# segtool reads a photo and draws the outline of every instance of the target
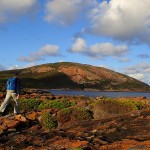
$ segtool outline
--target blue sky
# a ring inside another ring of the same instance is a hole
[[[1,53],[0,58],[0,70],[7,70],[24,68],[45,63],[64,62],[75,62],[97,66],[101,66],[136,78],[150,85],[150,9],[150,1],[146,0],[139,1],[133,0],[128,1],[126,0],[74,0],[0,0],[0,49]]]

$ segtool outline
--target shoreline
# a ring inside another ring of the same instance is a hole
[[[134,91],[128,90],[103,90],[89,89],[70,89],[66,88],[62,88],[60,89],[36,89],[39,90],[43,90],[41,91],[50,90],[63,91],[83,91],[96,92],[129,92],[142,93],[150,93],[150,91],[136,91],[132,90]]]

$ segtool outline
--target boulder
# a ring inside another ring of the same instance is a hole
[[[17,120],[23,122],[28,122],[27,118],[20,114],[15,116],[15,120]]]

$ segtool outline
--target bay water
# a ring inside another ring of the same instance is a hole
[[[55,95],[59,95],[74,96],[84,96],[93,97],[104,96],[113,98],[117,97],[115,98],[122,97],[143,97],[150,98],[150,93],[146,92],[109,92],[93,91],[88,91],[72,90],[46,90],[49,91],[53,94]]]

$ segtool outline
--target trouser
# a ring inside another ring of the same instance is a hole
[[[12,97],[15,103],[14,104],[14,114],[20,113],[19,112],[19,108],[18,104],[17,95],[14,91],[7,91],[6,97],[5,98],[3,102],[0,107],[0,112],[2,112],[2,114],[5,110],[7,106],[10,102],[10,101]]]

